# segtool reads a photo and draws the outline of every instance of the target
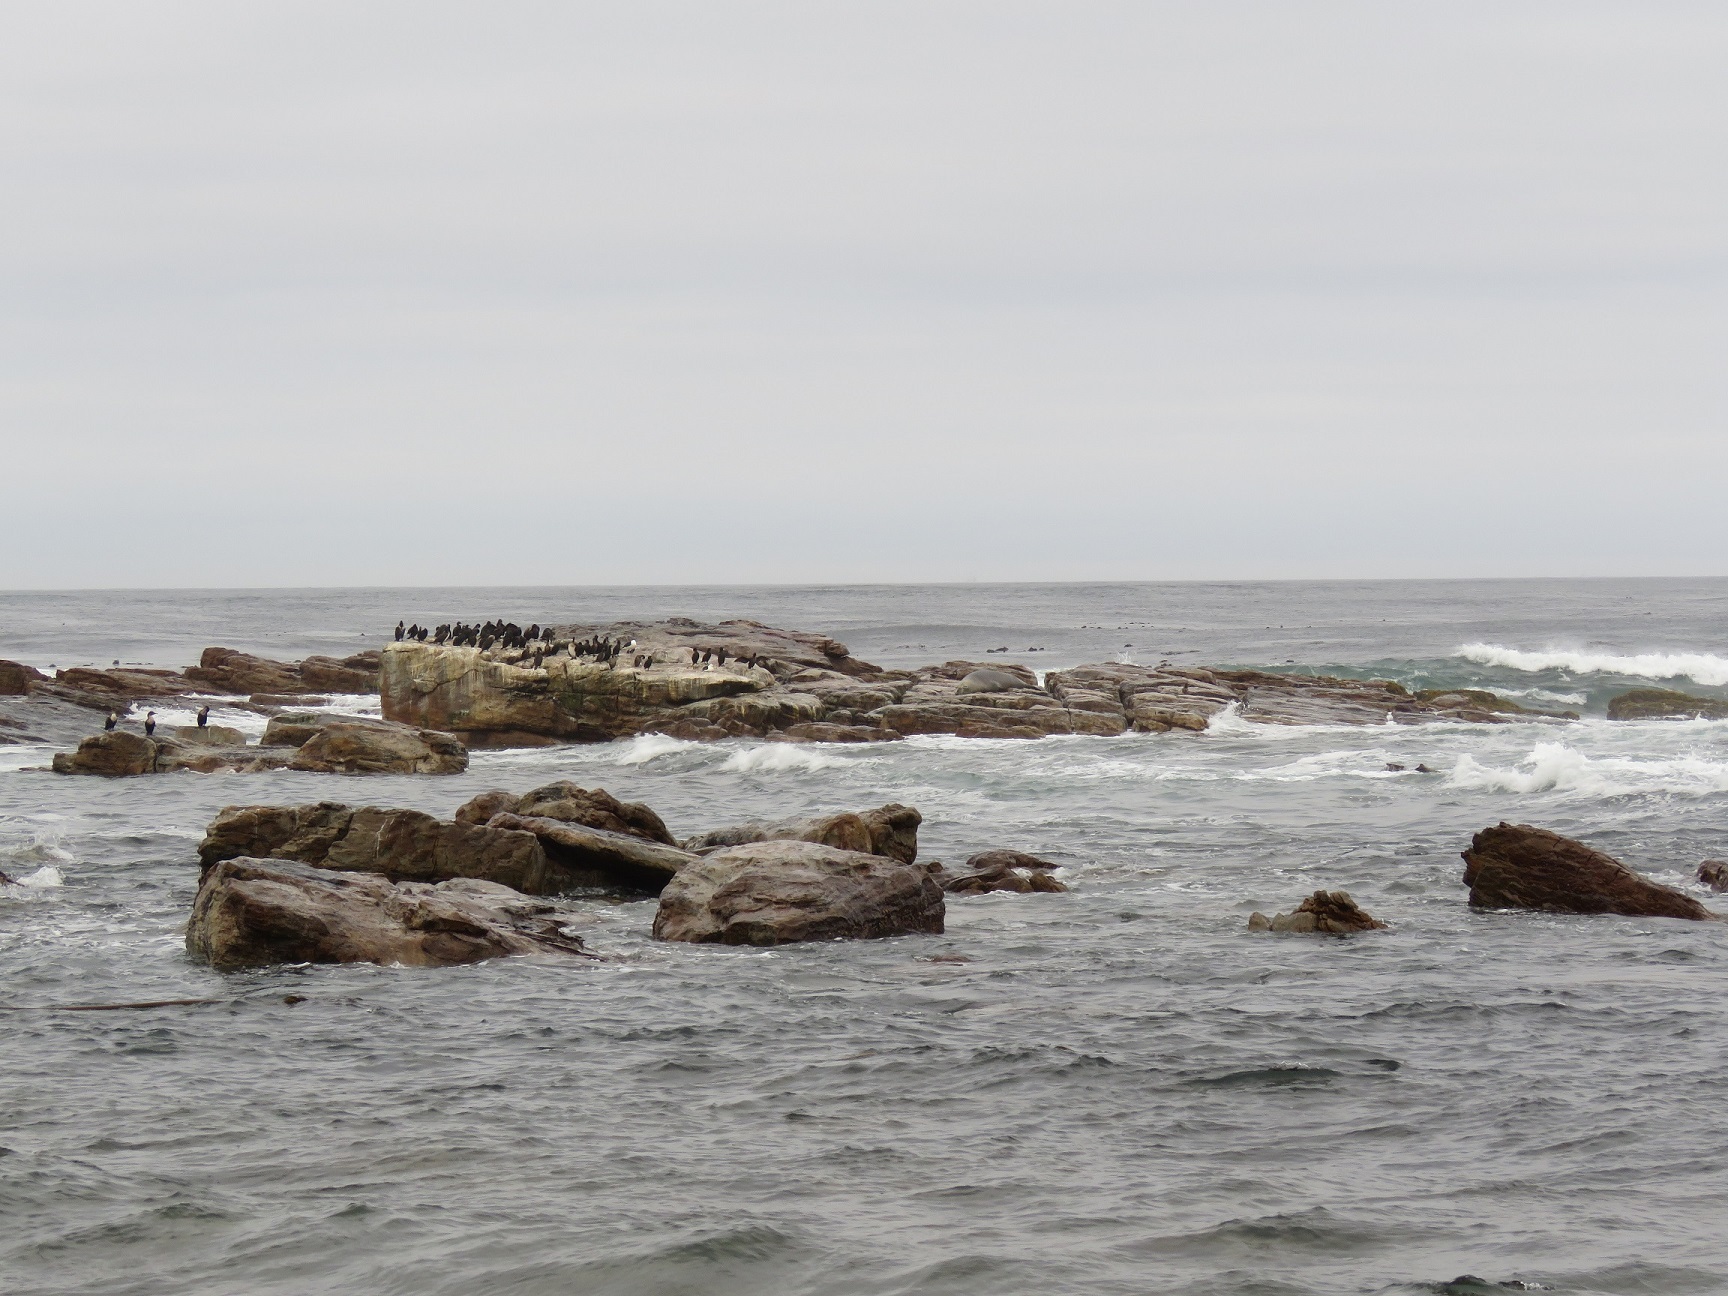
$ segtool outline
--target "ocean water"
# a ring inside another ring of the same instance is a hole
[[[1043,669],[1118,657],[1389,676],[1417,686],[1474,685],[1585,713],[1573,726],[1279,728],[1223,717],[1208,733],[1005,742],[934,739],[838,748],[648,738],[595,746],[481,753],[454,779],[195,774],[110,782],[51,776],[39,749],[0,751],[0,913],[0,1291],[24,1294],[539,1293],[1147,1293],[1220,1296],[1433,1292],[1460,1274],[1572,1293],[1717,1293],[1728,1290],[1727,928],[1705,923],[1470,912],[1457,858],[1473,831],[1506,818],[1579,837],[1686,889],[1700,859],[1728,856],[1728,722],[1607,723],[1607,698],[1651,682],[1728,696],[1728,581],[1556,582],[0,594],[0,658],[185,665],[212,642],[289,657],[375,645],[397,620],[740,616],[831,633],[886,666],[997,654]],[[1023,848],[1061,861],[1069,893],[952,900],[945,936],[749,950],[664,946],[647,938],[654,902],[584,903],[585,935],[605,963],[497,962],[464,969],[284,968],[222,976],[188,961],[181,944],[204,823],[226,804],[339,799],[446,813],[489,786],[523,790],[560,777],[650,803],[680,835],[757,817],[907,802],[923,811],[922,855],[954,862],[989,846]],[[1343,940],[1248,934],[1249,911],[1287,909],[1316,887],[1344,888],[1392,929]],[[210,1003],[82,1013],[64,1006],[171,999]]]

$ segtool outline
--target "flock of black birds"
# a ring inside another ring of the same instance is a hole
[[[444,645],[474,647],[485,653],[494,648],[521,651],[537,670],[546,658],[565,651],[571,658],[593,660],[615,669],[625,652],[636,646],[636,640],[624,641],[605,636],[594,636],[581,640],[559,640],[552,629],[534,624],[525,630],[513,622],[487,622],[477,626],[447,623],[432,629],[399,621],[393,633],[396,642],[415,641]],[[690,647],[689,665],[702,668],[725,667],[730,655],[726,648]],[[657,663],[654,653],[634,654],[632,667],[649,670]],[[732,659],[748,668],[766,663],[765,658],[752,654]]]

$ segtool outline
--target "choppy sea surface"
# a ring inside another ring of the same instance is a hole
[[[995,655],[1044,669],[1108,659],[1242,664],[1482,687],[1586,716],[1572,726],[1271,727],[1227,716],[1206,733],[1009,742],[931,738],[861,748],[664,740],[476,754],[462,777],[348,779],[283,771],[103,781],[42,773],[46,751],[0,746],[0,913],[0,1288],[13,1296],[253,1294],[1092,1293],[1289,1296],[1446,1291],[1457,1275],[1573,1293],[1728,1292],[1728,928],[1676,921],[1471,912],[1458,876],[1471,832],[1506,818],[1577,836],[1688,890],[1700,859],[1728,856],[1728,722],[1607,723],[1607,698],[1650,683],[1728,697],[1728,580],[669,589],[207,591],[0,594],[0,656],[57,666],[115,660],[182,667],[213,643],[289,657],[375,646],[396,620],[741,617],[830,633],[885,666]],[[945,936],[748,950],[657,945],[647,938],[654,902],[584,903],[585,936],[603,964],[505,960],[457,970],[304,966],[222,976],[188,961],[182,943],[203,826],[224,804],[335,799],[448,812],[483,788],[526,789],[562,777],[652,804],[679,835],[753,818],[905,802],[923,811],[922,855],[954,862],[1005,845],[1060,860],[1069,893],[952,900]],[[1248,934],[1249,911],[1287,909],[1316,887],[1344,888],[1392,929],[1344,940]],[[83,1013],[64,1006],[168,999],[214,1003]],[[217,708],[216,720],[261,729],[258,718]]]

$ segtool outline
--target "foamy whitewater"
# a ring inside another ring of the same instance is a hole
[[[1471,832],[1504,819],[1549,826],[1690,892],[1699,860],[1728,857],[1728,721],[1608,723],[1607,699],[1653,681],[1718,698],[1728,686],[1728,581],[864,588],[200,592],[0,595],[0,655],[47,667],[113,660],[180,667],[213,643],[289,658],[376,645],[395,620],[740,617],[828,632],[882,665],[1001,658],[1043,669],[1119,657],[1389,677],[1413,687],[1479,687],[1585,715],[1567,726],[1269,727],[1226,712],[1204,733],[1004,742],[935,738],[852,748],[638,738],[600,746],[481,753],[458,778],[187,774],[108,782],[44,774],[47,751],[0,745],[0,1030],[0,1290],[33,1296],[295,1294],[1136,1293],[1247,1296],[1444,1292],[1458,1275],[1569,1293],[1713,1293],[1728,1290],[1728,1068],[1728,927],[1671,921],[1470,912],[1458,875]],[[754,818],[905,802],[923,811],[922,855],[956,864],[974,850],[1010,845],[1061,861],[1069,893],[952,900],[945,936],[746,950],[658,945],[647,938],[654,902],[583,902],[583,937],[609,961],[581,966],[515,960],[444,970],[306,966],[223,976],[188,962],[181,943],[203,827],[224,804],[338,799],[448,813],[489,786],[525,790],[560,777],[653,805],[679,835]],[[1343,888],[1393,928],[1347,940],[1249,935],[1248,912],[1288,909],[1316,887]],[[66,1005],[207,1000],[129,1011],[61,1011]],[[257,732],[257,717],[219,707],[213,719]]]

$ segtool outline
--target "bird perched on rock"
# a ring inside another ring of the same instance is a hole
[[[118,722],[118,715],[116,711],[110,710],[106,718],[104,725],[105,731],[114,731]]]
[[[397,642],[401,642],[405,636],[405,623],[399,620],[394,632],[394,637]]]
[[[201,729],[207,728],[210,708],[207,704],[200,707],[196,715],[196,721],[197,727]]]
[[[148,711],[144,723],[144,729],[147,736],[153,735],[156,724],[154,711]]]

